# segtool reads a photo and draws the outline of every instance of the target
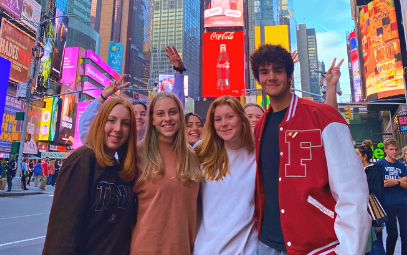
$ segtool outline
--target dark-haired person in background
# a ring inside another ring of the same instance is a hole
[[[8,188],[7,192],[11,192],[12,184],[12,180],[15,176],[16,174],[17,166],[15,161],[14,156],[12,156],[10,157],[10,161],[8,161],[6,165],[7,175],[7,182]]]
[[[389,138],[384,141],[384,149],[386,157],[376,162],[384,167],[383,176],[384,174],[384,200],[385,204],[384,207],[389,219],[386,225],[387,234],[386,251],[386,255],[393,255],[394,253],[398,237],[397,218],[400,227],[401,247],[402,253],[403,255],[407,254],[407,198],[406,194],[407,184],[407,170],[405,165],[396,159],[398,155],[399,145],[395,139]]]
[[[369,161],[372,159],[373,152],[372,149],[373,143],[369,140],[364,140],[362,145],[357,148],[356,153],[362,164],[367,177],[368,186],[369,190],[369,194],[374,194],[379,201],[381,205],[384,205],[384,193],[383,180],[384,182],[383,173],[383,167],[378,164],[374,164]],[[382,237],[382,229],[383,229],[381,225],[377,225],[375,221],[372,222],[372,227],[376,229],[377,243],[372,246],[371,249],[373,251],[367,251],[372,255],[384,255],[385,253]]]
[[[357,255],[364,254],[368,235],[371,228],[371,219],[367,212],[368,198],[368,189],[366,176],[363,172],[361,163],[355,154],[350,132],[346,122],[336,109],[328,105],[300,98],[290,91],[291,83],[293,78],[294,62],[289,52],[280,46],[266,44],[259,47],[250,57],[252,72],[257,82],[261,85],[263,92],[269,96],[270,107],[255,125],[257,170],[256,183],[256,209],[259,237],[258,254],[315,254],[326,254]],[[335,86],[340,77],[339,69],[343,60],[335,67],[335,59],[327,73],[326,79],[327,85]]]
[[[188,143],[192,146],[193,146],[199,141],[200,141],[203,130],[203,128],[204,124],[202,119],[198,114],[192,113],[187,113],[186,115],[185,113],[186,129]]]

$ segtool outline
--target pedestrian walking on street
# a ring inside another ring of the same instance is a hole
[[[192,253],[195,239],[197,214],[197,202],[199,186],[201,175],[198,160],[193,150],[187,143],[184,109],[181,102],[177,96],[169,92],[160,92],[155,95],[150,104],[148,118],[147,131],[144,141],[138,144],[137,153],[137,160],[139,172],[139,177],[133,190],[138,195],[137,223],[132,233],[131,250],[131,255],[144,254],[182,254],[187,255]]]
[[[20,174],[22,186],[22,190],[30,190],[26,188],[27,181],[26,183],[26,178],[28,170],[28,168],[27,159],[24,159],[22,163],[21,171]]]
[[[33,175],[34,171],[34,160],[30,160],[29,164],[27,165],[29,166],[28,169],[28,180],[27,185],[30,186],[31,179]]]
[[[202,166],[204,178],[201,182],[202,215],[198,230],[194,248],[194,255],[221,254],[255,254],[258,242],[254,216],[255,208],[254,204],[256,168],[254,141],[251,129],[251,125],[240,102],[235,97],[225,96],[214,101],[209,108],[201,141],[195,149]]]
[[[9,163],[8,161],[6,165],[7,174],[7,178],[8,192],[11,192],[12,184],[12,179],[15,177],[16,173],[17,167],[16,163],[14,159],[14,156],[12,156],[11,155]]]
[[[373,143],[369,140],[364,140],[362,145],[357,148],[356,152],[358,157],[362,163],[365,172],[367,176],[368,186],[369,190],[369,194],[374,194],[379,201],[380,205],[384,205],[384,187],[383,185],[384,181],[383,174],[384,168],[379,164],[375,164],[370,162],[373,155],[372,147]],[[383,228],[381,223],[377,223],[376,221],[372,221],[372,228],[376,235],[377,241],[369,243],[369,241],[367,245],[371,247],[371,251],[369,250],[367,254],[372,255],[385,255],[385,252],[383,244],[382,233]]]
[[[346,122],[340,113],[333,107],[301,98],[290,92],[293,77],[294,63],[291,55],[281,46],[266,44],[259,47],[250,57],[251,66],[254,77],[270,100],[270,106],[256,124],[255,132],[257,168],[255,196],[257,227],[259,235],[258,254],[330,254],[357,255],[364,254],[368,235],[371,228],[371,219],[367,211],[368,199],[368,184],[362,165],[355,154],[350,132]],[[335,59],[326,74],[327,87],[335,87],[340,77],[339,69],[343,60],[335,67]]]
[[[42,171],[41,162],[40,160],[37,160],[36,164],[35,164],[33,172],[34,172],[34,181],[35,187],[39,187],[39,183],[41,178]]]
[[[42,182],[39,188],[39,189],[44,190],[46,189],[46,184],[48,176],[48,163],[49,159],[47,157],[45,160],[41,162],[41,174]]]
[[[131,231],[135,222],[136,208],[135,196],[132,190],[137,175],[136,162],[137,134],[132,131],[136,129],[136,121],[131,104],[126,98],[116,97],[108,100],[101,107],[90,128],[86,144],[73,152],[65,161],[60,171],[52,205],[43,253],[47,255],[71,254],[126,255],[130,254],[130,245]],[[118,159],[114,158],[117,152]]]
[[[54,186],[55,186],[58,176],[60,170],[60,166],[59,161],[56,161],[55,166],[55,175],[54,173],[53,179],[51,185]]]
[[[401,244],[401,252],[403,255],[407,254],[407,197],[406,193],[407,185],[407,170],[405,164],[397,160],[399,145],[395,139],[390,138],[384,141],[384,149],[386,157],[379,160],[377,163],[384,167],[383,175],[384,177],[384,194],[385,210],[389,219],[386,224],[387,237],[386,246],[386,254],[390,255],[394,254],[399,233],[398,232],[398,225],[400,230]]]
[[[55,161],[53,160],[51,160],[48,166],[48,174],[47,185],[51,185],[52,184],[55,172]]]

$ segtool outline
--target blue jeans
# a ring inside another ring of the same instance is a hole
[[[372,250],[367,254],[371,255],[386,255],[384,248],[383,241],[383,235],[382,231],[376,233],[377,241],[375,245],[373,247],[372,245]]]
[[[387,232],[387,238],[386,249],[387,255],[393,255],[395,250],[396,243],[398,238],[398,234],[397,219],[400,227],[401,247],[401,255],[407,255],[407,204],[401,204],[399,205],[387,205],[385,209],[389,219],[386,224]]]
[[[8,189],[7,191],[11,191],[12,185],[12,181],[13,177],[9,175],[7,175],[7,179]]]
[[[53,175],[50,174],[47,179],[47,183],[45,184],[50,185],[51,185],[53,179]]]

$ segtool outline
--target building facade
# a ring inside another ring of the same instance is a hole
[[[183,60],[187,72],[186,73],[189,77],[189,96],[196,100],[198,99],[199,95],[200,67],[200,2],[199,0],[163,0],[159,1],[155,1],[153,8],[152,39],[150,78],[150,82],[158,83],[159,74],[173,74],[174,72],[172,65],[165,56],[165,49],[166,45],[175,46]]]
[[[319,83],[319,74],[315,72],[319,70],[318,62],[317,45],[316,33],[314,28],[307,29],[305,24],[301,24],[298,26],[297,35],[298,50],[300,61],[301,85],[301,90],[313,93],[319,95],[321,94]],[[314,101],[321,102],[321,97],[313,95],[308,94],[303,92],[303,97],[312,97]]]

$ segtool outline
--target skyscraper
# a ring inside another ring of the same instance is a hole
[[[152,32],[151,67],[150,72],[150,80],[157,82],[160,74],[171,74],[174,72],[171,64],[164,55],[166,45],[175,46],[183,60],[187,71],[186,73],[189,77],[189,96],[197,100],[199,96],[200,61],[199,57],[200,53],[200,0],[162,0],[154,2]]]
[[[313,93],[318,95],[321,93],[319,84],[318,79],[320,75],[314,71],[319,71],[318,65],[317,44],[316,33],[314,28],[307,29],[305,24],[301,24],[298,26],[297,35],[298,50],[300,61],[301,83],[301,90]],[[317,96],[311,95],[315,101],[320,102],[321,98]],[[306,93],[303,93],[303,97],[310,97],[310,95]]]

